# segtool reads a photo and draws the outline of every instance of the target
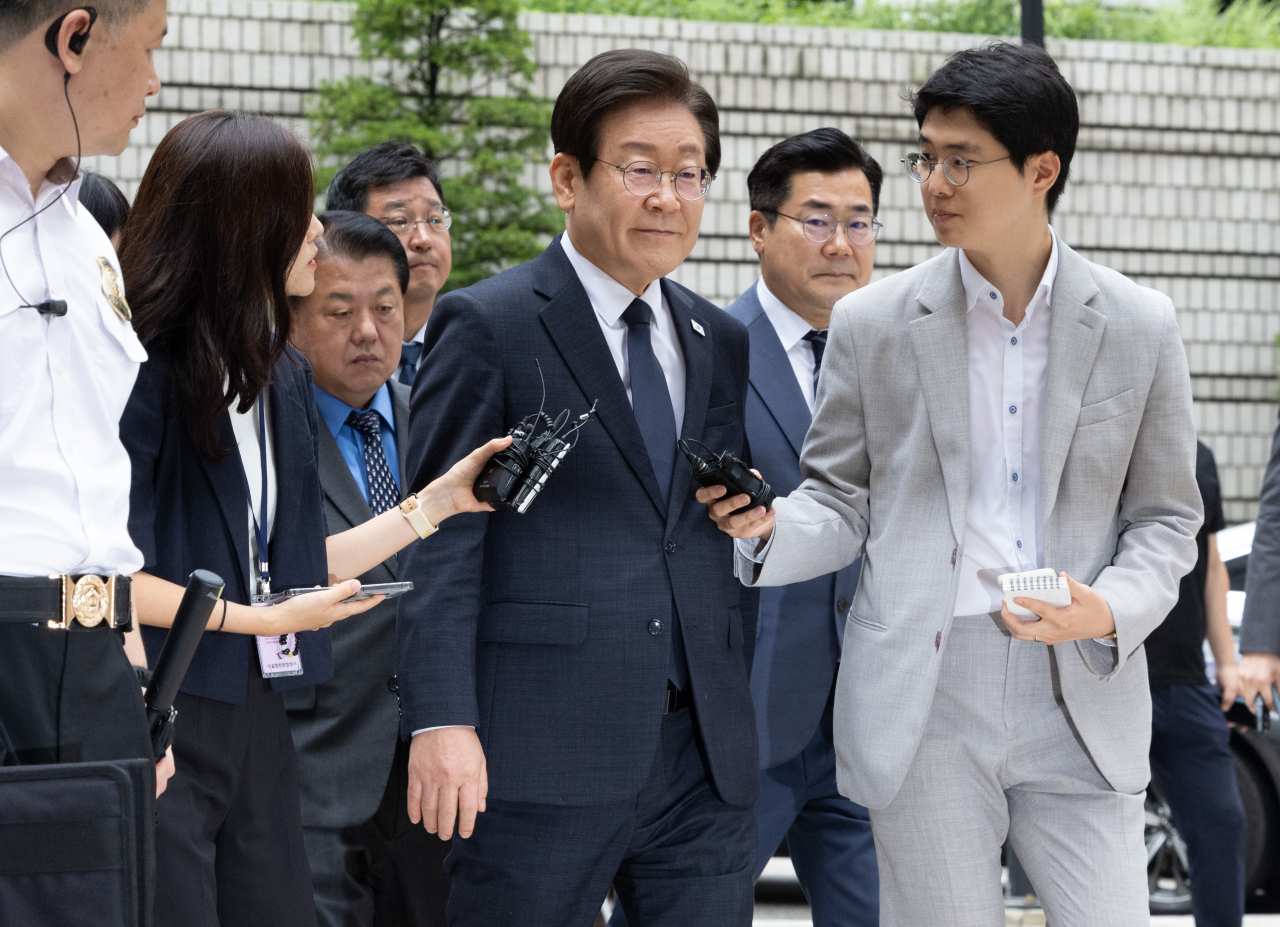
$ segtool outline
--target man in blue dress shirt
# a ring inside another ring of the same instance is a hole
[[[442,925],[449,884],[441,863],[449,846],[409,823],[405,806],[407,747],[397,748],[398,709],[394,676],[395,601],[370,610],[359,623],[333,628],[334,676],[328,683],[287,693],[286,702],[298,758],[303,823],[319,925],[330,927],[382,923]],[[411,284],[409,265],[396,234],[362,212],[326,212],[313,294],[293,305],[293,342],[312,364],[316,407],[326,427],[319,434],[319,463],[330,534],[344,531],[397,505],[407,490],[402,481],[409,388],[392,378],[400,361],[404,324],[404,294]],[[398,568],[394,557],[359,578],[365,583],[395,582]]]

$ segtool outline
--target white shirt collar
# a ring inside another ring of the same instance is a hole
[[[567,230],[561,237],[561,245],[573,268],[583,286],[596,313],[606,325],[617,327],[622,324],[621,317],[636,296],[629,290],[604,271],[582,256],[573,245]],[[660,320],[662,303],[661,278],[651,282],[640,298],[650,306],[656,320]]]
[[[404,343],[414,343],[423,344],[425,340],[425,330],[428,323],[424,323],[413,337],[412,337]]]
[[[784,352],[789,352],[813,329],[805,320],[779,300],[766,285],[764,279],[760,278],[757,284],[757,296],[782,345]]]
[[[992,301],[1003,309],[1003,297],[975,268],[963,250],[959,251],[960,270],[966,298],[967,311],[971,311],[981,299],[991,300],[991,294],[996,294],[996,299]],[[1053,291],[1059,260],[1059,247],[1056,232],[1050,225],[1051,239],[1051,253],[1044,272],[1036,291],[1037,296],[1043,292],[1045,305],[1051,305]],[[1027,317],[1029,318],[1037,301],[1034,296],[1027,308]]]
[[[30,205],[30,188],[25,174],[9,153],[0,146],[0,181],[7,182]],[[68,182],[65,176],[60,182],[55,183],[46,176],[34,204],[38,208],[44,207]],[[79,213],[78,193],[82,182],[83,172],[77,172],[63,197],[66,208],[73,217]],[[59,166],[68,171],[75,165],[70,159],[61,159],[50,173],[57,173]]]

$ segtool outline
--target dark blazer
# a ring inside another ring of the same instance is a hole
[[[1275,433],[1269,462],[1265,470],[1255,531],[1246,578],[1246,599],[1240,638],[1240,652],[1258,652],[1280,654],[1280,426]]]
[[[843,569],[801,583],[761,589],[751,689],[756,712],[762,770],[789,762],[806,747],[818,726],[829,697],[840,657],[846,615],[856,589],[862,558]],[[746,403],[746,429],[754,464],[780,498],[786,496],[801,484],[800,455],[812,417],[787,355],[758,298],[755,283],[725,310],[747,327],[750,340],[750,386]]]
[[[756,736],[748,684],[755,613],[744,614],[732,565],[732,544],[695,500],[691,468],[679,459],[672,482],[670,506],[664,506],[640,432],[592,306],[557,239],[536,259],[439,300],[425,335],[430,360],[421,367],[412,392],[410,466],[419,487],[468,452],[538,410],[541,394],[536,358],[546,378],[546,409],[554,416],[567,407],[577,417],[597,399],[599,420],[582,428],[577,445],[527,512],[457,515],[404,559],[401,576],[417,586],[399,605],[398,668],[403,734],[438,725],[475,725],[485,746],[491,795],[505,800],[582,805],[623,800],[637,795],[654,761],[666,687],[672,608],[678,609],[698,718],[715,787],[726,802],[754,802],[758,789]],[[683,436],[741,454],[747,377],[747,337],[739,323],[687,289],[663,279],[687,367]]]
[[[241,604],[250,603],[249,518],[244,475],[228,412],[219,416],[220,441],[231,450],[215,462],[195,450],[176,401],[176,391],[168,359],[157,351],[142,367],[120,423],[121,438],[132,459],[129,532],[145,559],[143,571],[184,586],[191,572],[198,568],[212,571],[225,580],[224,599]],[[302,357],[290,348],[275,368],[269,389],[278,493],[273,535],[269,548],[273,590],[327,584],[326,534],[317,460],[318,416],[314,405],[310,368]],[[243,705],[251,667],[258,673],[256,649],[251,635],[205,632],[181,687],[185,693]],[[303,676],[273,678],[272,688],[279,691],[327,680],[332,673],[332,657],[328,630],[300,634]],[[142,636],[153,665],[168,630],[142,626]]]
[[[397,602],[392,600],[331,626],[334,670],[331,680],[283,694],[298,759],[303,825],[336,828],[360,824],[371,818],[381,801],[391,769],[398,733],[398,704],[390,683],[395,673],[395,621]],[[328,427],[319,422],[319,463],[329,534],[338,534],[373,517]],[[393,380],[388,383],[393,406],[399,471],[405,479],[409,428],[409,388]],[[363,583],[396,582],[398,557],[393,556],[358,578]],[[403,485],[402,496],[415,487]]]

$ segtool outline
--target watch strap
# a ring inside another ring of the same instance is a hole
[[[435,533],[438,529],[437,525],[432,524],[423,511],[416,494],[412,494],[399,505],[401,512],[410,525],[420,537],[424,539]]]

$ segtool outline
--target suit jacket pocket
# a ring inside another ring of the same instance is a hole
[[[877,632],[883,633],[888,631],[888,626],[857,615],[851,607],[848,612],[848,620],[862,626],[867,629]]]
[[[589,605],[577,603],[502,601],[487,604],[482,610],[478,622],[477,640],[484,642],[531,644],[573,645],[582,643],[586,638],[589,610]]]
[[[1081,407],[1077,423],[1077,428],[1100,423],[1126,414],[1136,409],[1138,397],[1135,390],[1130,389],[1108,399]]]
[[[728,425],[738,424],[742,417],[739,407],[735,402],[724,405],[709,408],[704,419],[704,429],[708,429]]]

